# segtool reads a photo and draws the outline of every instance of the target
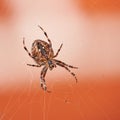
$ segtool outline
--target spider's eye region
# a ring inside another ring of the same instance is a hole
[[[50,69],[54,68],[54,65],[51,60],[48,60],[48,62]]]
[[[48,60],[48,63],[49,65],[53,63],[52,62],[51,60]]]

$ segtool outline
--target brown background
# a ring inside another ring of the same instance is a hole
[[[120,0],[107,0],[60,0],[62,1],[54,0],[49,1],[47,0],[33,0],[35,1],[23,0],[20,1],[16,0],[0,0],[0,71],[0,120],[62,120],[120,120],[120,94],[119,96],[120,87],[120,37],[119,33],[120,29]],[[76,85],[74,78],[66,71],[62,68],[58,67],[52,71],[48,71],[46,78],[48,89],[52,91],[52,93],[46,93],[40,89],[40,84],[39,77],[41,69],[29,67],[25,64],[34,62],[23,49],[22,38],[26,37],[26,45],[30,51],[33,40],[38,38],[46,40],[42,32],[37,26],[39,23],[47,32],[53,43],[53,47],[56,52],[62,42],[63,43],[63,47],[58,57],[61,60],[69,64],[80,67],[78,70],[73,70],[76,74],[79,82]]]

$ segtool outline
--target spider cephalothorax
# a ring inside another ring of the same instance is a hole
[[[61,49],[61,48],[63,44],[62,43],[56,54],[54,56],[54,52],[53,52],[51,40],[49,39],[47,34],[42,27],[38,25],[38,26],[44,33],[44,34],[46,37],[49,43],[46,42],[42,40],[38,39],[33,42],[31,50],[31,54],[28,50],[25,45],[25,38],[23,38],[23,42],[24,48],[27,52],[30,57],[33,58],[36,63],[36,65],[30,64],[26,64],[33,67],[39,67],[44,66],[41,72],[41,77],[40,75],[41,83],[41,87],[44,88],[42,89],[46,91],[47,89],[47,87],[45,83],[45,76],[48,69],[51,70],[58,65],[65,68],[68,71],[75,77],[77,83],[77,79],[74,73],[70,71],[69,67],[70,68],[76,68],[77,70],[77,67],[74,67],[63,62],[55,59],[55,56],[56,58],[58,54]]]

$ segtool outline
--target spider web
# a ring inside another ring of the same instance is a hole
[[[47,93],[47,92],[42,90],[40,86],[40,82],[39,75],[38,73],[38,77],[37,81],[38,79],[38,84],[40,91],[35,92],[37,93],[33,93],[33,95],[31,95],[33,99],[34,97],[35,95],[40,94],[41,94],[42,97],[38,98],[41,103],[42,100],[42,119],[45,120],[49,119],[49,112],[51,111],[52,107],[52,99],[56,99],[54,100],[59,101],[66,104],[72,104],[72,96],[70,95],[74,94],[73,85],[69,84],[66,86],[70,89],[68,90],[70,91],[66,92],[61,91],[60,94],[63,94],[62,97],[59,97],[59,92],[57,92],[54,88],[54,87],[56,83],[56,81],[54,82],[53,80],[53,83],[51,85],[52,90],[51,93]],[[32,87],[34,90],[34,86],[32,85],[36,78],[33,71],[32,70],[33,68],[32,67],[27,69],[28,70],[28,74],[30,74],[31,78],[30,76],[31,81],[30,79],[28,94],[30,94],[32,90]],[[31,116],[32,112],[30,108],[29,110],[29,119],[32,120]],[[33,102],[35,101],[32,99],[30,101],[31,105],[32,103]],[[47,85],[49,89],[49,82]],[[48,98],[49,96],[49,100],[47,100]],[[49,76],[45,76],[48,77],[49,79]],[[37,70],[39,71],[38,68]],[[47,77],[46,80],[47,82]],[[41,93],[42,91],[42,95]],[[41,69],[40,70],[41,72]]]
[[[31,92],[32,84],[32,80],[30,80],[30,86],[29,84],[28,88],[26,88],[22,89],[20,94],[18,94],[20,87],[16,86],[16,88],[14,88],[14,90],[11,96],[10,96],[8,101],[6,105],[3,110],[3,114],[0,116],[0,120],[8,119],[9,116],[9,120],[12,120],[21,107],[25,104],[26,104],[27,101],[29,101],[29,97],[30,96]],[[21,99],[24,94],[27,90],[27,94],[26,94],[28,97],[27,97],[22,101]],[[34,77],[32,76],[31,76],[32,78]],[[14,101],[14,106],[13,104]]]
[[[12,94],[9,98],[8,101],[3,110],[3,114],[0,116],[0,120],[3,120],[8,119],[9,116],[9,120],[13,120],[15,116],[19,111],[26,103],[29,104],[30,109],[29,110],[29,120],[32,120],[31,116],[32,114],[32,107],[31,105],[33,101],[34,103],[33,97],[34,99],[35,95],[37,95],[39,91],[35,92],[37,93],[32,93],[32,90],[36,88],[35,87],[33,81],[35,81],[36,78],[32,70],[32,68],[26,68],[26,73],[30,75],[29,82],[28,80],[25,84],[26,88],[24,87],[25,88],[21,90],[22,92],[19,91],[20,87],[16,86],[16,88],[14,88],[14,90]],[[46,91],[41,91],[43,92],[42,97],[39,99],[41,103],[42,100],[42,119],[45,120],[46,120],[47,116],[45,115],[47,115],[46,104],[46,98],[47,100],[46,95],[47,93],[45,92]],[[49,104],[51,104],[52,96],[52,94],[50,93],[47,94],[51,94],[50,95],[51,97],[50,96]],[[25,97],[22,101],[22,97],[26,92],[26,96],[28,97]],[[39,83],[39,89],[41,89],[40,86],[40,80]],[[49,105],[48,108],[49,109],[50,109]],[[20,92],[20,94],[17,93]],[[13,104],[14,101],[14,106]]]
[[[26,68],[26,72],[29,76],[25,86],[24,88],[20,94],[18,94],[19,90],[19,88],[20,87],[16,86],[15,90],[9,98],[9,99],[5,107],[4,108],[3,113],[0,117],[0,120],[14,120],[16,115],[22,109],[24,105],[28,104],[29,109],[27,109],[29,113],[29,120],[33,120],[34,119],[32,115],[33,113],[32,108],[33,106],[31,105],[35,102],[38,102],[38,105],[40,102],[41,106],[40,109],[42,109],[42,113],[40,113],[42,116],[42,120],[49,120],[50,111],[51,111],[53,103],[53,101],[57,101],[57,102],[62,104],[62,105],[66,106],[66,104],[70,106],[73,106],[73,111],[74,109],[77,113],[79,117],[80,115],[81,120],[86,120],[87,118],[84,112],[78,110],[81,106],[82,108],[81,104],[85,105],[83,106],[89,106],[88,102],[84,99],[86,98],[82,96],[77,89],[78,89],[80,82],[80,80],[78,84],[75,84],[67,81],[71,79],[66,80],[66,78],[63,79],[65,79],[63,83],[62,81],[62,85],[59,86],[60,81],[53,81],[52,84],[51,84],[47,84],[48,88],[49,86],[52,88],[52,92],[50,93],[44,92],[46,91],[41,90],[40,85],[39,74],[36,78],[36,76],[34,73],[33,68],[28,68],[30,67]],[[87,99],[103,114],[106,120],[110,120],[110,118],[104,109],[95,101],[93,97],[89,95],[91,93],[95,91],[95,84],[91,87],[92,82],[89,85],[88,83],[88,88],[90,88],[87,92]],[[34,92],[34,89],[36,89],[36,84],[34,84],[35,79],[38,77],[37,81],[39,81],[39,86],[38,84],[40,90],[38,90]],[[36,97],[34,96],[40,96],[37,100],[33,99]],[[25,95],[28,96],[23,99],[21,98]],[[74,94],[79,95],[77,98]],[[63,86],[65,86],[65,89],[63,89]],[[14,105],[12,104],[14,101]],[[57,88],[58,86],[59,88],[59,89]],[[37,115],[39,113],[38,111]],[[49,79],[49,74],[48,77]]]

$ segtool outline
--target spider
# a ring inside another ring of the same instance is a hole
[[[41,88],[46,91],[47,91],[47,87],[45,81],[45,76],[47,72],[48,69],[51,70],[57,66],[57,65],[64,68],[69,72],[70,72],[73,77],[75,78],[77,84],[77,79],[74,73],[72,72],[71,71],[69,68],[73,68],[77,69],[79,67],[75,67],[67,64],[59,60],[55,59],[55,57],[57,57],[63,45],[62,43],[59,48],[60,49],[58,49],[56,54],[54,56],[54,52],[52,48],[52,44],[50,39],[49,38],[47,34],[42,27],[38,25],[38,26],[43,32],[48,41],[48,43],[42,40],[38,39],[34,40],[33,44],[32,42],[31,52],[32,53],[30,53],[25,45],[25,38],[23,38],[23,45],[25,50],[31,58],[34,58],[32,59],[36,62],[36,66],[35,64],[26,64],[29,66],[35,67],[39,67],[44,66],[41,72],[40,78],[41,80]]]

